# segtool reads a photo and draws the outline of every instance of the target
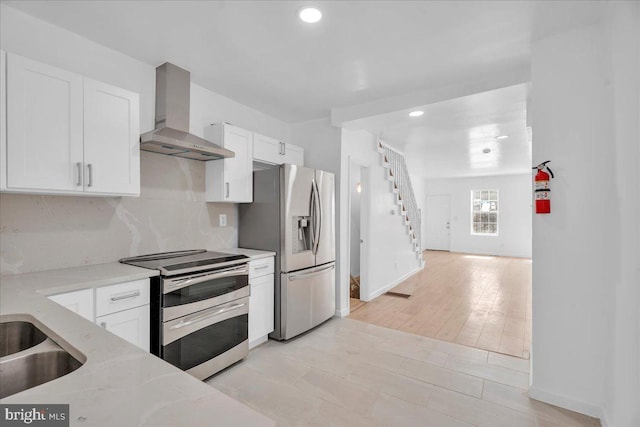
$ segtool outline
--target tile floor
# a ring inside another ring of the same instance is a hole
[[[207,383],[272,418],[281,426],[510,426],[599,426],[598,420],[529,399],[527,393],[529,361],[344,318],[334,318],[306,334],[286,343],[270,341],[251,351],[246,359],[210,379]]]

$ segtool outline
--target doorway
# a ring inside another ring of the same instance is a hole
[[[442,195],[430,195],[426,196],[425,249],[430,250],[450,251],[450,194],[444,194]]]
[[[350,159],[349,184],[349,271],[350,284],[349,288],[350,298],[350,311],[351,313],[365,304],[361,297],[366,294],[364,292],[366,284],[366,270],[364,263],[366,257],[364,256],[367,216],[363,214],[367,208],[368,181],[367,176],[368,168]]]

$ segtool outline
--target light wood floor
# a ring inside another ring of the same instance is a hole
[[[521,359],[390,329],[350,319],[335,318],[302,336],[285,343],[270,341],[250,351],[246,359],[208,380],[208,384],[239,400],[276,421],[279,426],[420,426],[555,427],[600,425],[598,420],[530,399],[527,394],[529,362]]]
[[[425,269],[394,288],[412,294],[408,299],[382,295],[350,314],[350,318],[382,326],[442,340],[528,359],[531,339],[531,260],[522,258],[490,257],[435,251],[424,251]]]

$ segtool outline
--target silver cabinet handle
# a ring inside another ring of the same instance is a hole
[[[93,176],[92,178],[93,172],[93,167],[91,163],[87,164],[88,172],[88,182],[87,186],[90,187],[94,186],[93,185]]]
[[[225,191],[225,195],[226,193],[225,197],[228,198],[229,198],[230,190],[230,186],[229,182],[226,182],[225,185],[226,190]]]
[[[82,166],[82,162],[77,162],[76,166],[77,168],[77,186],[82,186],[82,170],[83,172]]]
[[[253,268],[256,270],[260,270],[268,268],[270,266],[267,264],[264,265],[256,267]]]
[[[141,291],[137,290],[133,292],[128,294],[117,296],[112,297],[109,299],[113,302],[114,302],[126,299],[133,298],[140,296],[140,292]]]
[[[282,142],[282,154],[285,155],[286,155],[286,143]]]
[[[238,309],[246,306],[246,303],[240,303],[242,304],[237,304],[217,310],[213,312],[209,311],[205,313],[200,314],[193,316],[186,317],[183,321],[181,321],[177,324],[170,327],[169,329],[172,330],[179,329],[183,327],[187,326],[196,322],[202,321],[219,315],[223,313]]]

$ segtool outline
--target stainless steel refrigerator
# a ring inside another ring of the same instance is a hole
[[[254,172],[254,201],[250,204],[241,204],[239,210],[239,247],[276,251],[275,268],[274,322],[275,330],[269,337],[279,340],[288,340],[320,324],[333,316],[335,311],[335,180],[333,174],[323,171],[299,166],[286,164]]]

